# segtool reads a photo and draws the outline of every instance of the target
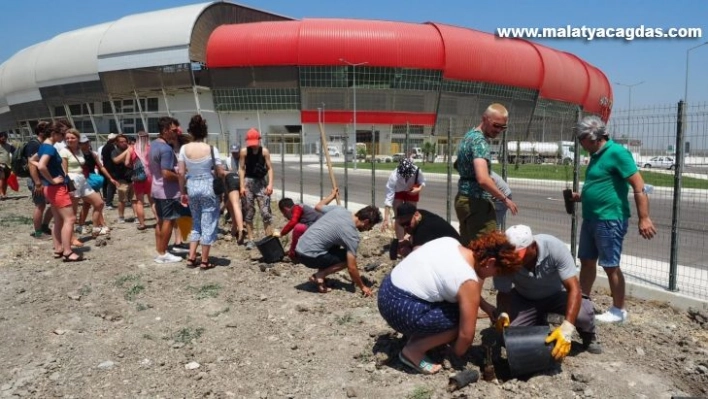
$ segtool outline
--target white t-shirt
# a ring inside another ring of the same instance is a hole
[[[478,281],[478,277],[472,265],[470,265],[462,255],[459,248],[460,244],[455,238],[444,237],[429,242],[414,251],[392,270],[391,277],[392,283],[398,288],[408,292],[421,299],[430,302],[447,302],[456,303],[459,289],[462,284],[469,280]]]

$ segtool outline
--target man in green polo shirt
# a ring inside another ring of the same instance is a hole
[[[624,307],[625,291],[625,281],[619,266],[624,237],[627,231],[630,208],[628,197],[631,185],[638,215],[638,232],[644,239],[650,239],[656,234],[656,230],[649,216],[649,207],[643,179],[630,152],[625,148],[611,140],[601,119],[595,116],[587,116],[577,125],[577,135],[579,142],[591,155],[586,172],[582,194],[573,193],[573,201],[582,201],[583,222],[581,228],[578,256],[581,262],[580,283],[583,294],[589,295],[596,276],[596,268],[598,264],[606,271],[614,305],[606,312],[596,317],[596,321],[612,323],[624,322],[628,316]]]
[[[494,102],[484,111],[481,124],[466,134],[459,145],[455,166],[460,176],[458,183],[458,192],[455,198],[455,210],[460,226],[460,234],[464,243],[468,243],[472,240],[497,229],[495,206],[491,199],[493,198],[505,204],[514,216],[517,212],[517,207],[512,200],[499,190],[491,176],[491,153],[489,149],[489,142],[497,137],[507,128],[508,116],[508,110],[502,105]]]

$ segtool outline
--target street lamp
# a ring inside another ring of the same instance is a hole
[[[640,85],[644,83],[644,81],[640,81],[640,82],[632,84],[624,84],[619,82],[615,82],[616,85],[627,87],[629,89],[628,110],[628,136],[630,139],[632,134],[631,131],[631,118],[632,96],[632,88],[636,86]]]
[[[369,62],[352,63],[348,61],[343,58],[340,58],[339,61],[352,67],[353,83],[352,87],[353,93],[353,122],[354,138],[353,142],[354,146],[353,148],[354,162],[354,169],[357,170],[357,149],[356,145],[357,123],[357,111],[356,88],[356,67],[367,64]]]
[[[685,80],[684,103],[684,111],[686,108],[687,99],[688,91],[689,67],[689,56],[691,51],[708,44],[708,40],[706,42],[690,48],[686,51],[686,71]]]

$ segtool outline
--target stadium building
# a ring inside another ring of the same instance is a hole
[[[498,101],[510,109],[509,139],[549,141],[567,139],[579,112],[609,117],[612,101],[611,84],[601,71],[576,56],[525,40],[498,38],[488,33],[439,23],[408,23],[372,20],[320,19],[294,20],[281,15],[226,2],[211,2],[127,16],[115,21],[68,32],[21,50],[0,66],[0,131],[9,131],[17,141],[26,138],[37,121],[64,117],[99,143],[110,132],[133,134],[141,130],[157,133],[157,118],[169,114],[185,125],[193,114],[200,113],[208,119],[212,141],[223,148],[242,139],[243,133],[251,127],[259,127],[273,151],[299,152],[301,142],[305,153],[318,152],[321,121],[333,146],[343,150],[354,141],[379,155],[401,152],[405,143],[413,147],[435,142],[437,153],[444,153],[450,137],[453,143],[478,122],[484,107]]]

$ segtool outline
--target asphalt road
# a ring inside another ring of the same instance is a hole
[[[513,199],[519,208],[519,213],[515,217],[508,213],[507,224],[528,224],[537,232],[543,232],[557,236],[570,243],[571,225],[571,216],[565,213],[561,192],[564,183],[523,180],[511,180]],[[632,200],[632,215],[623,253],[641,258],[665,262],[667,272],[670,255],[673,197],[672,190],[657,188],[650,198],[650,215],[658,231],[657,236],[651,240],[644,240],[639,236],[636,226],[636,211]],[[680,217],[679,264],[700,269],[708,269],[705,249],[708,244],[705,237],[708,224],[706,206],[708,195],[694,190],[687,190],[682,199]],[[445,218],[448,203],[451,207],[456,191],[457,177],[452,175],[452,188],[448,194],[445,175],[429,175],[418,207],[437,213]],[[346,198],[352,203],[369,204],[372,199],[372,182],[370,170],[349,170],[346,185],[343,169],[336,169],[335,173],[342,200]],[[311,164],[302,167],[304,193],[319,196],[322,176],[322,192],[326,195],[332,190],[329,175],[325,166],[321,176],[319,165]],[[285,191],[300,192],[300,166],[296,163],[287,163],[285,169]],[[385,187],[390,171],[378,171],[375,178],[375,205],[383,206]],[[282,189],[282,164],[274,163],[277,193]],[[454,208],[450,209],[451,220],[456,221]]]

